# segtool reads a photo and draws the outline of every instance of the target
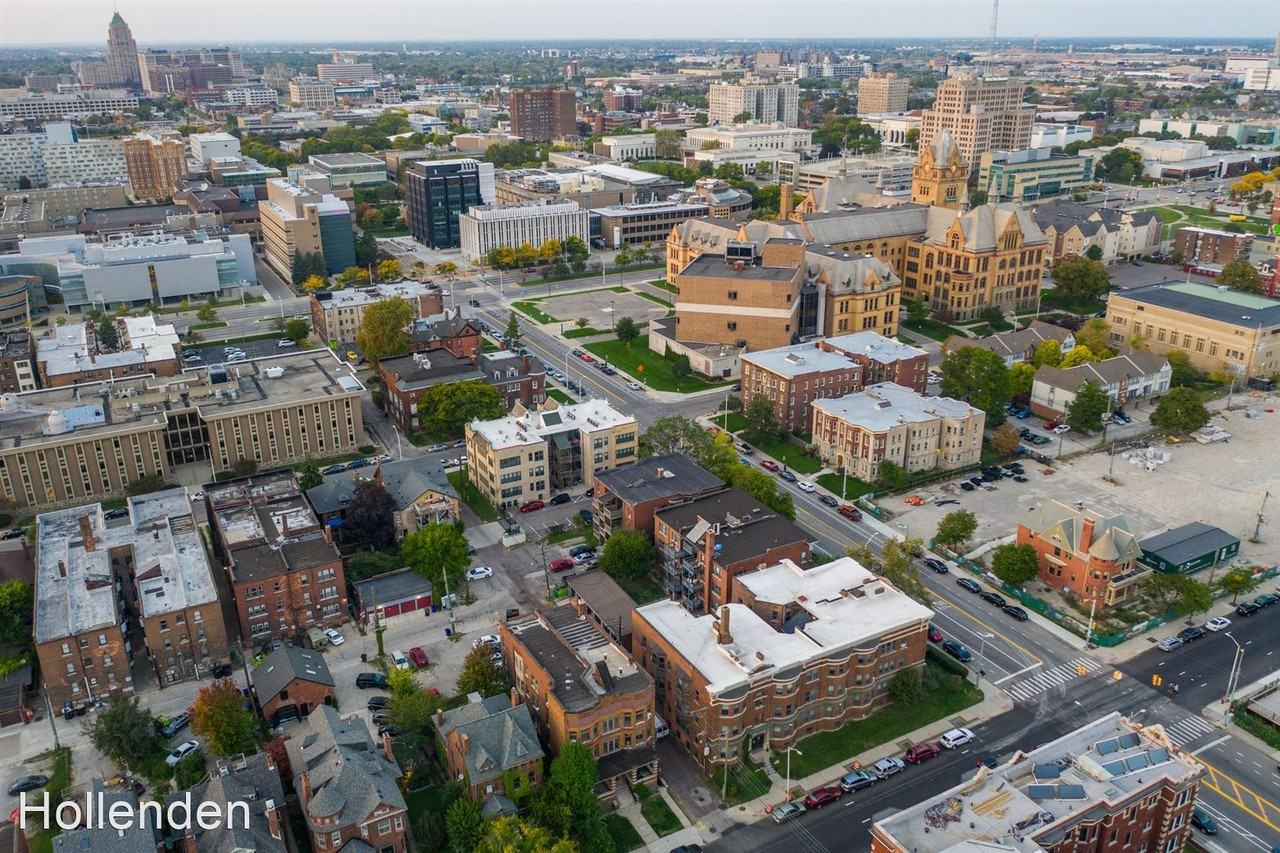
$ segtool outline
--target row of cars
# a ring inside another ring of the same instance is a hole
[[[981,469],[980,474],[959,482],[958,486],[964,491],[972,491],[1007,478],[1019,483],[1024,483],[1028,481],[1025,475],[1025,470],[1021,462],[1015,461],[999,466],[991,466]]]
[[[1165,652],[1171,652],[1204,637],[1209,633],[1225,632],[1233,622],[1226,616],[1211,617],[1203,626],[1195,625],[1185,628],[1174,635],[1164,638],[1157,644],[1157,648]],[[1236,615],[1247,618],[1280,603],[1280,587],[1273,593],[1262,593],[1252,600],[1238,604],[1235,609]]]
[[[855,765],[855,769],[845,775],[834,785],[820,787],[809,792],[802,801],[787,802],[773,809],[772,816],[776,823],[783,823],[811,810],[815,810],[839,801],[843,796],[871,786],[904,771],[909,763],[917,765],[940,755],[944,749],[953,750],[972,742],[976,737],[969,728],[957,727],[947,731],[936,741],[926,741],[915,744],[907,749],[902,757],[888,757],[878,760],[869,768],[863,769]],[[994,755],[986,755],[979,759],[979,763],[993,768],[998,762]]]
[[[380,462],[385,463],[392,461],[390,454],[384,453],[377,456],[357,459],[349,462],[332,464],[322,469],[320,473],[327,476],[350,470],[355,470],[370,466],[376,465]]]
[[[817,493],[817,486],[808,480],[801,480],[791,471],[780,466],[772,460],[765,459],[759,463],[761,468],[775,474],[778,478],[795,485],[801,491],[807,494]],[[862,513],[856,508],[849,504],[843,504],[835,497],[827,493],[817,494],[817,500],[827,506],[837,510],[840,514],[853,521],[861,521]],[[750,464],[746,457],[739,459],[744,464]],[[744,449],[744,453],[754,451],[748,450]],[[750,446],[742,445],[740,449]]]

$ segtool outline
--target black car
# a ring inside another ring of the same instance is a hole
[[[227,678],[232,675],[233,669],[230,663],[221,663],[213,666],[210,671],[213,678],[218,679]]]
[[[0,540],[10,540],[19,538],[25,535],[25,528],[13,528],[6,531],[2,534],[0,534]]]
[[[968,578],[959,578],[956,582],[962,588],[972,593],[982,593],[983,591],[982,587],[976,582]]]
[[[571,500],[571,496],[567,493],[560,493],[549,499],[549,504],[554,506],[569,503]]]
[[[954,640],[946,640],[942,645],[943,650],[958,660],[965,662],[971,661],[973,657],[970,651],[962,644]]]
[[[971,482],[967,480],[960,483],[960,488],[965,491],[974,491],[977,487]]]
[[[388,710],[384,709],[380,709],[373,712],[371,716],[371,720],[374,725],[381,726],[390,723],[390,715]]]
[[[1029,616],[1027,612],[1023,608],[1012,605],[1006,605],[1001,609],[1008,615],[1018,621],[1023,622],[1028,620]]]
[[[670,853],[702,853],[703,848],[699,844],[693,843],[695,844],[682,845],[673,849]]]
[[[980,593],[980,598],[985,601],[1000,608],[1004,608],[1007,604],[1006,600],[997,593],[988,591]]]
[[[834,508],[839,506],[839,501],[832,496],[827,494],[822,494],[818,496],[818,500],[826,506]]]
[[[378,727],[378,735],[381,736],[384,734],[388,735],[394,738],[399,736],[400,730],[394,726],[389,724],[385,724]]]
[[[1189,643],[1204,637],[1206,633],[1202,627],[1198,626],[1193,626],[1184,629],[1178,633],[1178,637],[1185,643]]]
[[[369,464],[368,460],[363,458],[355,460],[348,464],[348,470],[353,470],[365,467]]]
[[[49,780],[48,776],[41,774],[23,776],[14,781],[8,788],[9,795],[15,795],[45,786]]]
[[[112,520],[126,517],[129,513],[128,509],[124,507],[113,509],[104,513],[104,520]]]
[[[184,712],[177,715],[169,720],[161,730],[161,734],[166,738],[171,738],[189,726],[190,722],[190,715]]]
[[[1250,616],[1260,611],[1261,608],[1253,602],[1241,602],[1235,609],[1236,614],[1243,617]]]
[[[1028,482],[1028,478],[1021,474],[1015,474],[1012,479],[1018,483],[1024,483]]]
[[[571,355],[576,358],[580,358],[584,353],[584,351],[580,349],[576,348],[571,351]]]
[[[987,481],[980,477],[972,477],[967,481],[976,487],[980,487],[984,485]]]
[[[368,710],[373,711],[389,708],[389,697],[385,696],[373,696],[368,701],[367,706]]]
[[[359,689],[374,688],[386,688],[388,683],[385,675],[381,673],[371,672],[364,672],[357,674],[356,685]]]
[[[945,563],[935,558],[929,557],[923,560],[924,565],[936,573],[941,574],[949,574],[949,569]]]
[[[577,557],[583,554],[587,554],[594,553],[596,549],[589,545],[583,544],[571,548],[568,553],[572,557]]]
[[[790,483],[794,483],[798,481],[798,478],[795,474],[788,470],[780,470],[777,474],[778,477]]]
[[[1269,607],[1280,601],[1280,598],[1271,594],[1264,593],[1256,597],[1252,603],[1261,608]]]

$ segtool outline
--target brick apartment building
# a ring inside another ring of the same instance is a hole
[[[741,356],[742,370],[741,397],[744,405],[761,394],[774,403],[776,418],[789,430],[808,431],[812,424],[811,402],[818,399],[843,397],[877,382],[891,381],[923,394],[927,386],[928,352],[870,332],[858,332],[806,343],[749,353]]]
[[[286,720],[306,717],[317,708],[333,702],[335,683],[324,656],[320,651],[302,648],[286,644],[267,655],[251,672],[251,679],[263,717],[274,727]]]
[[[419,352],[442,348],[457,356],[475,360],[481,351],[481,331],[475,321],[461,316],[463,310],[459,307],[452,312],[444,311],[439,314],[426,316],[415,320],[409,331],[409,351]]]
[[[642,667],[654,677],[656,708],[677,740],[709,770],[713,765],[732,762],[745,750],[783,749],[811,734],[836,729],[850,721],[861,719],[890,703],[889,686],[897,672],[924,664],[927,626],[933,613],[847,557],[809,569],[788,560],[736,578],[732,602],[700,616],[667,599],[634,611],[632,646]]]
[[[372,305],[387,299],[400,298],[409,304],[412,318],[416,320],[441,315],[444,311],[442,294],[439,287],[407,279],[396,282],[381,283],[361,288],[350,288],[333,291],[323,290],[310,294],[310,310],[313,330],[320,340],[350,342],[356,340],[364,312]]]
[[[512,134],[536,142],[548,142],[553,140],[576,136],[578,132],[576,118],[576,96],[572,90],[549,88],[511,91],[509,97],[509,107]]]
[[[792,522],[739,489],[729,488],[681,504],[658,510],[655,514],[654,535],[663,587],[694,615],[713,612],[718,606],[731,600],[733,578],[789,559],[807,568],[812,562],[809,535]]]
[[[408,853],[407,836],[409,818],[406,803],[398,783],[403,774],[393,755],[389,734],[373,739],[364,720],[357,716],[341,717],[335,708],[325,705],[310,716],[285,744],[294,778],[294,786],[307,826],[312,850],[329,852]]]
[[[518,805],[542,784],[544,753],[528,708],[513,688],[510,695],[500,694],[483,698],[474,698],[460,708],[435,712],[435,729],[443,748],[449,778],[465,780],[467,796],[476,803],[484,804],[493,797],[504,797]]]
[[[29,332],[23,328],[0,331],[0,393],[17,393],[36,389],[37,383],[33,355],[33,342]]]
[[[242,637],[248,643],[259,645],[272,638],[303,637],[309,628],[341,624],[347,617],[347,591],[342,559],[332,541],[328,526],[321,525],[300,490],[296,476],[289,470],[204,486],[205,497],[216,553],[229,571]]]
[[[1204,768],[1190,756],[1182,755],[1158,724],[1144,728],[1114,712],[1027,752],[1016,751],[1013,757],[993,769],[981,768],[971,780],[877,820],[871,827],[871,853],[985,849],[1044,851],[1048,853],[1126,850],[1160,853],[1183,850],[1192,840],[1191,818]]]
[[[673,453],[649,457],[611,471],[597,474],[592,509],[596,540],[603,543],[613,531],[620,529],[640,531],[653,538],[655,512],[673,503],[680,503],[720,491],[724,487],[721,480],[692,461],[687,455]]]
[[[535,723],[554,756],[569,743],[580,743],[595,756],[600,782],[608,788],[610,800],[621,784],[656,783],[659,763],[656,751],[656,723],[654,713],[654,683],[648,673],[638,667],[627,651],[614,643],[574,605],[557,607],[501,624],[499,633],[504,659],[516,690],[533,715]]]
[[[129,523],[107,528],[100,503],[59,510],[37,516],[37,558],[34,623],[36,649],[51,701],[56,704],[85,702],[134,689],[131,667],[142,649],[162,686],[201,676],[214,664],[228,660],[228,641],[214,581],[185,490],[178,487],[128,499]]]
[[[472,380],[483,381],[497,389],[502,395],[505,408],[509,410],[518,402],[529,408],[535,408],[546,399],[546,370],[541,361],[534,357],[505,351],[478,354],[475,359],[440,348],[380,361],[378,368],[382,381],[384,407],[392,421],[408,434],[422,430],[418,415],[418,403],[426,390],[441,384]]]
[[[1186,227],[1178,229],[1174,241],[1174,251],[1178,252],[1184,263],[1194,263],[1198,265],[1210,264],[1223,266],[1235,260],[1248,258],[1256,236],[1250,233],[1237,233],[1202,227]]]
[[[1136,538],[1129,530],[1126,519],[1121,515],[1106,516],[1088,509],[1077,509],[1055,501],[1048,501],[1019,523],[1016,544],[1029,546],[1037,552],[1040,580],[1059,590],[1073,595],[1086,605],[1094,602],[1103,607],[1118,603],[1139,591],[1141,578],[1148,570],[1136,564],[1142,553]]]

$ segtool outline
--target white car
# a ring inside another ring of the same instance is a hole
[[[277,348],[291,348],[297,346],[296,342],[290,339],[281,339],[277,341]]]
[[[802,481],[797,482],[797,488],[804,492],[809,493],[816,491],[816,487],[812,482],[802,480]]]
[[[166,763],[170,768],[175,767],[179,763],[187,756],[201,747],[199,741],[193,739],[184,742],[176,747],[166,758]]]
[[[944,747],[948,749],[955,749],[974,740],[974,735],[972,731],[966,728],[958,727],[945,732],[940,738],[939,743]]]
[[[191,502],[194,503],[198,502],[204,499],[204,495],[202,491],[197,491],[191,495]]]
[[[1061,435],[1070,432],[1071,428],[1068,424],[1060,424],[1052,430],[1053,434]]]
[[[640,391],[643,386],[639,383],[635,381],[631,381],[628,383],[628,387],[633,390]]]
[[[427,452],[432,453],[440,452],[449,449],[443,444],[433,444],[427,448]]]
[[[483,645],[487,644],[492,646],[496,646],[500,645],[500,639],[497,635],[489,634],[481,636],[473,641],[473,648],[477,648]]]
[[[410,669],[411,665],[406,655],[401,651],[396,650],[391,653],[391,658],[394,665],[397,669],[406,670]]]
[[[1205,623],[1206,629],[1215,632],[1226,630],[1232,624],[1229,618],[1220,616],[1212,618]]]
[[[335,646],[342,645],[345,641],[345,639],[341,632],[334,628],[328,628],[323,632],[330,644]]]
[[[491,567],[483,566],[477,566],[468,570],[466,574],[466,580],[472,581],[490,578],[493,576],[494,572]]]
[[[941,383],[943,376],[939,373],[930,372],[927,376],[927,382],[930,384],[937,384]]]

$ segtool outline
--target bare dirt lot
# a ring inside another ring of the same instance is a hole
[[[1242,538],[1241,559],[1268,566],[1280,561],[1280,518],[1275,505],[1280,502],[1280,455],[1276,451],[1276,437],[1280,429],[1280,412],[1266,412],[1280,407],[1276,397],[1244,398],[1256,417],[1247,417],[1244,408],[1215,415],[1213,422],[1233,433],[1229,442],[1203,445],[1191,441],[1159,446],[1169,454],[1169,461],[1152,471],[1128,463],[1118,451],[1114,463],[1114,484],[1105,480],[1111,460],[1107,453],[1091,453],[1060,462],[1052,469],[1026,461],[1028,483],[1021,484],[1005,479],[993,489],[947,492],[936,486],[918,493],[929,499],[957,499],[960,505],[910,507],[902,503],[888,505],[909,534],[930,537],[941,516],[960,507],[973,511],[980,521],[974,544],[1013,534],[1021,517],[1045,500],[1082,501],[1101,512],[1125,514],[1131,529],[1141,538],[1194,520],[1212,524]],[[1268,516],[1277,520],[1263,522],[1260,543],[1249,542],[1266,491],[1271,491]]]

